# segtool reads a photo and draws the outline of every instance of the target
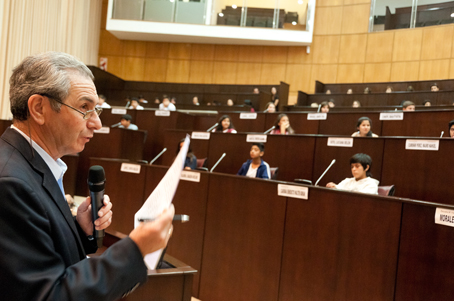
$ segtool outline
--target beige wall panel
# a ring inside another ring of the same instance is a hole
[[[312,61],[313,54],[312,53],[312,47],[311,49],[311,53],[307,54],[307,47],[295,46],[289,46],[288,49],[288,54],[287,63],[292,64],[298,64],[311,63]]]
[[[369,4],[370,6],[371,0],[344,0],[343,6],[344,5],[361,4]]]
[[[367,36],[366,62],[391,62],[392,60],[393,49],[394,39],[394,35],[395,31],[384,31],[386,32],[374,33],[369,33]]]
[[[215,45],[205,44],[192,44],[191,51],[191,59],[196,60],[213,60],[214,58]]]
[[[359,5],[343,6],[343,10],[342,31],[341,29],[342,34],[364,33],[368,33],[369,16],[370,12],[370,4],[361,4]]]
[[[144,69],[145,63],[145,59],[143,58],[131,57],[124,57],[123,60],[123,78],[124,80],[135,81],[143,81],[145,67]]]
[[[198,61],[192,60],[190,63],[189,83],[196,83],[211,84],[213,79],[213,74],[214,62],[210,61]]]
[[[287,66],[285,79],[284,81],[290,85],[290,91],[298,91],[300,90],[306,92],[310,89],[311,70],[312,66],[307,64],[289,64]]]
[[[391,63],[379,63],[377,64],[366,64],[365,66],[364,77],[364,82],[385,82],[390,81],[391,73]],[[372,91],[375,92],[377,91]]]
[[[147,58],[157,58],[166,59],[168,58],[169,50],[169,43],[157,42],[147,42],[147,46],[146,53]]]
[[[395,33],[393,51],[393,61],[414,61],[420,59],[422,38],[422,29],[403,29],[401,30],[396,30]]]
[[[108,5],[108,1],[103,1],[102,6],[101,23],[101,30],[105,30],[106,28],[107,13]]]
[[[139,57],[145,57],[146,55],[146,42],[142,41],[123,41],[124,47],[124,54],[128,56]]]
[[[451,59],[450,62],[450,72],[449,77],[450,79],[454,79],[454,59]]]
[[[123,55],[123,51],[124,43],[109,32],[105,30],[101,30],[100,35],[99,53],[101,56],[106,55]]]
[[[179,83],[187,83],[189,80],[190,61],[188,60],[171,60],[169,59],[167,63],[166,82]]]
[[[234,62],[215,62],[214,64],[213,77],[213,83],[218,84],[236,84],[237,66],[238,64]]]
[[[313,63],[323,64],[336,63],[338,62],[340,41],[340,35],[334,36],[314,36],[313,43],[311,47],[311,51],[313,54]]]
[[[363,81],[364,75],[364,64],[339,64],[338,69],[337,79],[337,83],[360,83]]]
[[[263,46],[257,46],[241,45],[243,46],[238,46],[238,61],[241,62],[262,62],[263,56]]]
[[[315,12],[314,35],[341,34],[342,16],[342,6],[335,6],[333,7],[318,7]]]
[[[311,74],[310,86],[309,93],[313,93],[315,89],[315,82],[316,80],[320,81],[324,83],[336,83],[337,77],[337,73],[338,65],[334,64],[330,65],[312,65]]]
[[[453,26],[432,26],[423,29],[423,36],[422,45],[421,60],[440,59],[450,58],[452,52],[453,36]]]
[[[191,57],[191,44],[185,43],[170,43],[169,46],[169,56],[168,54],[169,59],[190,59]]]
[[[263,48],[263,62],[266,63],[285,63],[287,62],[288,52],[288,47],[284,46],[266,46],[264,47]]]
[[[448,59],[444,59],[446,60],[441,60],[421,61],[420,64],[419,80],[445,79],[448,78],[449,74],[450,64],[450,60]]]
[[[239,46],[235,45],[216,45],[215,48],[215,58],[213,58],[217,61],[234,61],[234,62],[238,61]]]
[[[295,105],[297,103],[297,99],[298,95],[297,92],[289,92],[288,101],[288,105]]]
[[[149,58],[145,59],[145,64],[144,81],[159,82],[165,82],[166,80],[167,66],[167,59],[154,59]]]
[[[237,75],[235,83],[238,84],[259,84],[259,79],[260,77],[262,64],[260,63],[238,63],[237,71]]]
[[[367,34],[361,34],[357,35],[342,35],[341,37],[340,46],[339,63],[364,63],[365,61],[366,50],[367,38]]]
[[[106,57],[108,61],[107,64],[107,71],[121,78],[123,78],[123,57],[117,56],[108,56],[100,55],[100,57]]]
[[[286,64],[269,64],[263,63],[262,66],[261,74],[260,79],[260,84],[278,84],[281,82],[279,81],[284,81],[286,72]]]
[[[317,2],[316,0],[317,8],[317,10],[319,6],[337,6],[342,5],[344,0],[318,0]]]
[[[419,78],[419,65],[420,65],[419,61],[417,62],[397,62],[392,64],[391,74],[391,78],[390,81],[403,81],[418,80]]]

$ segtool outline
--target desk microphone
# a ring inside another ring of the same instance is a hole
[[[318,186],[319,181],[320,181],[327,172],[336,161],[334,158],[331,163],[328,167],[316,182],[314,186]]]
[[[128,101],[125,107],[127,109],[128,109],[130,105],[130,101]]]
[[[98,212],[103,206],[103,200],[105,188],[105,175],[103,167],[98,165],[90,167],[88,177],[88,185],[90,193],[92,213],[92,217],[93,223],[98,219]],[[94,224],[93,235],[97,242],[98,248],[101,248],[103,245],[103,239],[105,235],[104,230],[95,230]]]
[[[117,127],[121,125],[121,122],[119,122],[115,124],[110,127],[113,128]]]
[[[319,113],[321,109],[321,104],[319,104],[318,108],[317,113]]]
[[[219,125],[219,123],[216,123],[211,127],[205,132],[209,132]]]
[[[210,172],[214,172],[213,171],[221,161],[226,155],[226,153],[223,153],[221,157],[219,159],[211,169]]]
[[[442,131],[440,137],[441,139],[443,137],[444,131]]]
[[[267,113],[269,109],[267,109],[262,112]]]
[[[276,126],[272,126],[271,128],[264,132],[264,134],[268,134],[269,133],[276,128],[274,127]]]
[[[150,161],[149,165],[152,165],[167,149],[168,148],[164,148],[154,159]]]

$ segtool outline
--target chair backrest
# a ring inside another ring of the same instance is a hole
[[[379,186],[378,189],[378,194],[382,196],[393,196],[395,192],[395,186],[393,185],[389,185],[391,186]]]
[[[207,158],[203,158],[201,159],[197,159],[197,168],[206,167],[205,165]]]
[[[272,180],[276,180],[279,169],[278,167],[270,167],[270,172],[271,178]]]

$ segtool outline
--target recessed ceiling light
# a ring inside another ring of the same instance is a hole
[[[292,25],[297,25],[297,23],[298,22],[294,21],[293,20]]]
[[[301,4],[299,5],[303,4],[303,0],[298,0],[298,4]]]
[[[225,15],[222,13],[217,14],[221,17],[223,17]]]
[[[238,8],[237,7],[237,5],[233,4],[232,7],[234,9]]]
[[[453,12],[450,16],[453,18],[454,18],[454,14]]]

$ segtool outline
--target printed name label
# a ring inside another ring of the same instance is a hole
[[[438,224],[447,226],[454,227],[454,210],[445,209],[441,208],[436,208],[435,217],[435,223]]]
[[[257,113],[240,113],[240,119],[256,119],[257,117]]]
[[[114,108],[116,109],[112,109],[111,112],[112,114],[116,114],[123,115],[127,113],[127,110],[126,109],[122,109]]]
[[[406,142],[406,149],[409,150],[423,150],[438,151],[439,149],[439,140],[419,140],[407,139]]]
[[[161,116],[166,117],[170,116],[170,111],[166,110],[156,110],[155,112],[155,116]]]
[[[308,113],[307,118],[307,120],[326,120],[327,118],[327,113]]]
[[[341,138],[329,137],[328,140],[327,144],[328,146],[341,147],[353,147],[353,138]]]
[[[266,143],[267,141],[267,135],[247,135],[247,142],[251,142]]]
[[[295,198],[308,200],[308,187],[294,186],[290,185],[278,184],[278,196],[281,196]]]
[[[192,132],[191,137],[193,139],[205,140],[209,140],[210,138],[210,133],[208,132]]]
[[[402,112],[398,112],[396,113],[380,113],[380,120],[403,120],[404,116],[404,113]]]
[[[121,167],[121,171],[123,172],[132,173],[140,174],[141,166],[142,165],[126,163],[122,163]]]
[[[188,171],[183,170],[181,174],[180,179],[183,180],[195,182],[200,182],[200,173],[196,172]]]
[[[111,133],[110,132],[110,127],[102,127],[102,128],[98,130],[94,130],[94,133],[107,134]]]

